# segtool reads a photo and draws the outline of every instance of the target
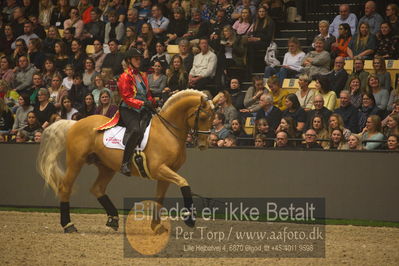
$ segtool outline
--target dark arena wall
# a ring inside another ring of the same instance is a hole
[[[179,173],[187,179],[192,188],[193,192],[204,197],[216,198],[221,197],[235,197],[239,198],[254,197],[322,197],[326,199],[326,217],[332,219],[353,219],[391,221],[399,221],[399,176],[398,153],[372,152],[286,151],[245,149],[212,149],[202,152],[195,149],[187,149],[187,161]],[[36,156],[39,146],[26,144],[0,144],[1,175],[0,180],[0,206],[26,206],[49,207],[58,206],[58,201],[51,190],[44,187],[44,181],[37,173],[35,167]],[[117,173],[108,188],[108,194],[118,208],[123,208],[123,197],[155,197],[155,182],[137,177],[129,178]],[[71,200],[71,207],[101,208],[96,199],[88,192],[97,175],[96,166],[85,166],[77,180]],[[180,196],[180,190],[172,184],[166,196],[173,197]]]

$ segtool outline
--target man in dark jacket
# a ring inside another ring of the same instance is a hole
[[[276,130],[279,124],[282,117],[282,113],[281,110],[273,105],[273,97],[269,94],[264,94],[260,96],[259,104],[262,108],[257,112],[256,116],[256,120],[261,119],[259,118],[264,118],[268,121],[269,125],[272,130]]]
[[[325,126],[327,126],[329,117],[332,113],[330,110],[325,107],[324,106],[324,100],[322,96],[321,95],[317,95],[314,97],[314,101],[313,101],[315,109],[311,110],[308,113],[307,111],[307,116],[306,127],[304,128],[310,128],[312,119],[315,115],[320,115],[324,118],[323,119]]]
[[[122,62],[124,58],[123,54],[118,51],[118,47],[119,43],[116,39],[113,39],[108,42],[110,53],[106,55],[106,56],[103,63],[102,68],[111,68],[113,71],[115,75],[120,75],[123,71]]]
[[[354,133],[358,133],[359,131],[358,125],[359,123],[359,117],[358,110],[351,104],[350,99],[350,92],[345,90],[342,90],[340,94],[340,107],[333,111],[336,113],[340,115],[343,119],[345,127]]]
[[[334,91],[335,91],[336,95],[340,95],[338,94],[344,89],[346,82],[348,78],[348,74],[344,68],[345,62],[344,58],[340,56],[338,56],[335,60],[334,65],[334,69],[330,72],[327,75],[328,78],[330,83],[330,89]]]

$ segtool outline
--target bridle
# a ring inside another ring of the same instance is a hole
[[[208,135],[212,132],[209,130],[199,130],[199,119],[200,113],[205,113],[208,117],[212,117],[212,113],[206,110],[202,107],[202,99],[201,97],[201,101],[197,109],[191,114],[186,118],[189,119],[195,116],[194,121],[194,125],[192,129],[191,130],[191,134],[194,141],[196,143],[199,136],[200,135]],[[186,139],[182,139],[178,136],[172,131],[171,127],[175,129],[176,130],[181,130],[176,126],[170,122],[157,112],[155,114],[157,115],[162,123],[168,130],[173,136],[180,140],[186,141]]]

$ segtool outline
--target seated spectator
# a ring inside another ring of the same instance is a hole
[[[28,113],[32,111],[33,111],[33,107],[30,103],[29,95],[25,94],[21,94],[18,99],[18,103],[19,107],[17,109],[15,116],[14,122],[13,124],[11,133],[14,134],[19,130],[25,127],[27,124]]]
[[[96,103],[95,103],[93,94],[91,93],[87,93],[85,96],[84,100],[84,104],[82,108],[78,110],[82,117],[80,118],[84,118],[86,117],[94,114],[97,107],[96,108]]]
[[[390,135],[387,140],[387,149],[391,151],[398,151],[399,149],[399,140],[398,142],[399,138],[398,135]]]
[[[390,112],[395,109],[395,104],[399,104],[399,75],[397,75],[396,81],[395,88],[391,91],[388,103],[387,110]]]
[[[49,124],[50,117],[54,114],[56,113],[56,109],[53,104],[49,102],[50,93],[49,92],[46,88],[43,88],[39,90],[38,95],[38,102],[34,108],[34,111],[39,122],[42,128],[46,128]]]
[[[329,33],[331,34],[337,38],[339,35],[339,25],[346,23],[350,25],[351,30],[351,34],[354,35],[356,31],[357,22],[358,22],[357,18],[355,14],[350,12],[350,6],[347,4],[341,4],[339,7],[339,15],[336,16],[333,21],[329,27]]]
[[[164,103],[170,96],[179,91],[183,90],[187,88],[188,80],[188,74],[185,69],[183,63],[182,57],[178,55],[174,55],[171,60],[172,64],[171,62],[170,68],[167,71],[166,76],[167,74],[167,81],[166,86],[162,91],[162,97]]]
[[[184,39],[183,39],[179,41],[179,56],[182,58],[184,67],[186,72],[189,73],[191,70],[193,64],[194,56],[191,52],[190,42],[188,40]]]
[[[100,74],[104,81],[104,86],[115,94],[115,93],[119,95],[117,84],[117,80],[116,80],[112,69],[103,67]],[[113,100],[116,100],[114,96]]]
[[[238,13],[233,13],[232,17],[233,16],[237,16],[237,15],[234,14],[238,14],[237,20],[235,22],[232,27],[236,31],[237,35],[241,36],[247,34],[251,26],[252,22],[252,14],[256,14],[256,9],[253,5],[254,13],[251,12],[250,8],[245,8],[247,7],[242,8],[240,12]],[[243,1],[250,2],[249,0],[245,0]],[[239,8],[238,6],[236,10]]]
[[[377,107],[375,99],[373,93],[369,92],[370,93],[363,93],[362,96],[362,104],[359,110],[359,129],[363,129],[366,125],[366,121],[369,116],[373,115],[377,115],[382,116],[383,111]]]
[[[263,147],[273,147],[273,141],[271,140],[267,140],[266,138],[272,139],[274,139],[276,136],[274,130],[272,130],[269,126],[268,120],[264,118],[260,118],[260,119],[256,121],[255,126],[255,145],[256,143],[256,136],[261,135],[265,137],[264,141],[263,139]]]
[[[3,53],[8,55],[12,54],[13,50],[11,47],[12,44],[16,39],[14,35],[13,30],[11,24],[5,24],[3,28],[3,31],[0,35],[2,39],[2,42],[0,42],[0,50],[4,52]]]
[[[157,41],[156,44],[156,54],[152,56],[150,60],[150,64],[151,66],[154,65],[155,61],[157,61],[161,63],[163,68],[165,69],[168,68],[169,64],[171,60],[171,56],[167,53],[165,44],[161,41]]]
[[[329,146],[329,142],[327,141],[322,141],[329,139],[330,135],[329,137],[328,131],[325,126],[326,124],[323,119],[323,116],[319,115],[316,115],[311,119],[310,126],[311,124],[310,129],[313,129],[316,133],[316,137],[318,141],[319,144],[325,149]],[[302,137],[305,138],[305,136]]]
[[[127,12],[127,19],[125,23],[125,27],[127,28],[132,27],[134,28],[136,33],[138,34],[141,33],[141,27],[144,22],[143,20],[139,20],[138,11],[136,8],[129,8]],[[141,2],[143,2],[142,0]]]
[[[383,89],[380,85],[379,79],[377,75],[371,74],[368,79],[368,91],[373,93],[375,101],[376,104],[379,109],[383,110],[383,111],[387,109],[387,106],[389,98],[389,94],[388,90]]]
[[[359,126],[359,119],[358,108],[357,108],[351,104],[350,99],[351,96],[349,91],[343,90],[340,94],[340,107],[334,110],[334,112],[338,114],[342,117],[344,122],[344,126],[354,133],[358,133],[359,131],[358,124]]]
[[[1,56],[0,61],[0,79],[5,81],[9,84],[13,84],[15,75],[13,69],[13,64],[10,58],[9,57],[4,55],[5,56]]]
[[[146,72],[150,70],[150,61],[151,55],[155,53],[155,42],[154,42],[153,42],[154,46],[154,50],[152,51],[148,50],[150,49],[147,43],[141,34],[140,36],[138,36],[136,41],[134,47],[138,50],[143,54],[143,60],[142,58],[140,70],[144,72]],[[144,26],[144,30],[145,32],[147,27],[148,27],[145,23]],[[156,41],[155,40],[155,38],[151,37],[153,41]]]
[[[225,122],[225,117],[223,113],[217,112],[216,111],[213,122],[213,127],[211,131],[211,133],[214,133],[217,137],[220,140],[224,140],[230,133],[230,132],[225,126],[224,128]]]
[[[165,71],[164,66],[160,61],[156,60],[153,65],[152,67],[154,71],[153,73],[148,75],[148,85],[150,89],[151,93],[153,97],[160,98],[163,90],[166,88],[167,84],[167,76],[165,75]]]
[[[334,129],[331,134],[330,137],[330,141],[328,146],[327,149],[332,150],[345,150],[349,149],[347,144],[343,135],[343,132],[339,129]]]
[[[24,23],[28,20],[25,18],[24,9],[18,6],[14,8],[13,8],[11,12],[11,18],[6,21],[11,21],[11,26],[12,26],[15,37],[22,35],[24,31]]]
[[[73,84],[71,88],[68,92],[68,96],[69,96],[72,102],[74,108],[78,110],[82,108],[84,104],[84,98],[88,91],[89,90],[85,87],[83,83],[82,74],[80,73],[75,73],[73,77]]]
[[[233,106],[238,110],[241,110],[245,108],[244,105],[244,100],[245,94],[241,89],[239,80],[236,78],[232,78],[230,81],[230,85],[228,91],[230,93]]]
[[[330,87],[330,89],[336,93],[336,95],[339,95],[340,91],[344,89],[348,78],[348,74],[344,68],[345,64],[345,58],[339,56],[335,58],[334,65],[334,69],[330,72],[327,75],[329,81]]]
[[[348,139],[351,134],[351,131],[348,129],[344,127],[344,123],[342,118],[339,114],[333,113],[328,120],[329,121],[328,132],[330,137],[333,131],[333,130],[338,129],[342,131],[344,136],[345,140],[349,140]]]
[[[348,149],[351,150],[357,150],[355,151],[363,150],[363,146],[362,146],[360,137],[356,134],[352,134],[349,136],[348,143]]]
[[[329,27],[330,25],[328,21],[324,20],[323,20],[319,22],[319,30],[320,34],[315,37],[312,44],[312,47],[315,48],[316,40],[317,40],[321,39],[325,41],[323,42],[324,50],[328,52],[331,52],[331,45],[336,42],[336,37],[332,34],[328,32]],[[338,33],[337,36],[338,38]]]
[[[225,25],[222,30],[220,41],[215,43],[214,49],[217,54],[217,76],[220,78],[226,74],[228,78],[231,78],[233,74],[231,73],[230,68],[233,67],[238,67],[244,70],[245,66],[245,59],[246,53],[245,42],[246,44],[245,38],[241,38],[241,36],[237,36],[234,30],[230,25]]]
[[[229,25],[226,19],[225,14],[226,16],[225,10],[221,9],[217,9],[216,14],[213,19],[210,20],[210,33],[209,37],[210,41],[210,45],[214,48],[214,44],[220,42],[223,27],[227,25]]]
[[[111,40],[117,39],[118,43],[122,41],[125,33],[125,27],[123,23],[119,21],[118,20],[118,16],[116,10],[112,10],[108,12],[108,20],[109,22],[105,24],[104,38],[104,42],[107,43]]]
[[[363,145],[366,150],[371,150],[378,149],[382,147],[382,142],[379,142],[383,140],[384,140],[384,136],[381,132],[381,118],[377,115],[372,115],[367,118],[367,120],[366,125],[361,133],[361,138]]]
[[[236,118],[237,119],[232,119],[230,123],[230,128],[231,134],[233,134],[237,139],[237,145],[240,146],[249,146],[251,142],[251,140],[247,139],[251,137],[245,133],[242,123],[240,119]],[[248,138],[246,139],[241,139],[243,138]]]
[[[127,9],[125,7],[124,1],[118,0],[114,0],[109,3],[110,10],[115,10],[117,14],[117,20],[120,22],[124,22],[126,18]]]
[[[24,40],[20,39],[19,41],[17,38],[16,43],[16,48],[12,54],[11,57],[11,59],[14,65],[18,66],[18,62],[20,57],[25,56],[27,56],[28,52],[28,49],[26,44]]]
[[[188,28],[188,22],[185,17],[184,10],[182,7],[179,7],[173,10],[173,16],[170,20],[170,22],[168,25],[166,33],[167,41],[166,39],[166,44],[176,44],[179,39],[183,37],[183,35],[187,32]]]
[[[282,89],[279,81],[277,77],[273,76],[267,80],[267,85],[269,86],[270,92],[273,98],[273,102],[274,106],[278,107],[281,111],[283,111],[287,108],[286,103],[286,98],[288,94],[288,91]]]
[[[20,132],[24,134],[29,142],[33,142],[35,137],[35,133],[43,130],[36,116],[35,112],[31,111],[30,110],[27,114],[26,124],[23,128],[19,129]]]
[[[285,54],[283,63],[278,73],[275,68],[270,66],[266,66],[264,77],[268,79],[271,75],[275,74],[279,79],[280,84],[282,84],[285,78],[296,78],[300,73],[302,69],[301,65],[304,58],[305,54],[301,49],[299,40],[295,37],[291,37],[288,41],[288,52]]]
[[[86,53],[83,49],[81,41],[77,39],[74,39],[71,44],[71,47],[72,55],[69,59],[68,65],[69,64],[71,64],[73,66],[75,73],[80,72],[78,73],[83,73],[84,69],[84,64],[85,60],[87,57]]]
[[[306,114],[304,110],[300,105],[300,104],[296,95],[292,93],[291,93],[289,94],[288,94],[285,100],[286,110],[284,110],[282,114],[284,118],[285,117],[292,117],[295,123],[296,128],[298,132],[300,132],[304,129],[306,120]]]
[[[51,58],[53,57],[47,57],[44,62],[44,68],[42,72],[43,85],[47,88],[47,87],[51,86],[51,84],[52,78],[54,74],[59,73],[56,69],[55,67],[54,60]]]
[[[213,100],[216,104],[216,111],[224,114],[225,118],[225,124],[224,126],[229,129],[231,121],[238,118],[238,113],[234,106],[233,106],[231,101],[231,97],[228,91],[225,90],[220,92],[215,96]]]
[[[267,10],[262,6],[258,8],[256,18],[251,27],[248,33],[248,42],[247,46],[248,58],[247,65],[251,74],[253,71],[252,66],[253,68],[255,58],[257,51],[262,50],[269,46],[274,34],[275,28],[275,24],[273,20],[267,15]]]
[[[331,45],[331,57],[334,58],[338,56],[340,56],[345,57],[343,58],[349,57],[348,52],[348,45],[352,38],[351,32],[349,24],[345,23],[344,23],[339,26],[339,35],[336,41],[336,42]]]
[[[303,68],[303,72],[308,75],[313,79],[314,76],[318,74],[323,74],[328,72],[330,68],[330,54],[326,51],[324,49],[324,45],[325,41],[321,38],[316,38],[315,41],[315,50],[308,53],[304,58],[302,64]]]
[[[360,87],[361,82],[359,78],[357,77],[352,77],[350,81],[349,82],[350,102],[356,109],[359,109],[362,103],[362,93]]]
[[[320,95],[323,97],[324,101],[324,106],[331,111],[335,109],[336,101],[337,97],[334,91],[331,91],[329,86],[328,79],[326,76],[318,75],[316,78],[316,95]]]
[[[13,113],[12,112],[7,105],[4,100],[5,99],[0,98],[0,133],[1,135],[5,134],[9,134],[13,127],[14,121]]]
[[[29,21],[32,22],[32,27],[33,31],[41,40],[45,39],[46,35],[46,33],[44,27],[40,24],[38,20],[38,16],[36,15],[29,15]]]
[[[219,140],[218,136],[214,133],[211,133],[208,138],[209,147],[217,147],[217,144]]]
[[[15,143],[23,143],[27,142],[27,137],[23,131],[18,131],[15,137]]]
[[[137,39],[137,34],[136,30],[133,26],[129,26],[127,27],[126,28],[125,35],[121,44],[120,50],[124,52],[125,52],[131,48],[134,47]]]
[[[91,22],[92,21],[91,18],[90,14],[94,7],[93,6],[90,2],[90,0],[80,0],[78,5],[77,6],[78,10],[79,8],[79,13],[85,25]],[[112,2],[116,2],[118,1],[114,1]]]
[[[22,56],[19,58],[17,71],[15,72],[14,87],[14,88],[19,94],[29,92],[27,91],[32,85],[32,77],[35,72],[37,72],[37,70],[33,65],[29,63],[27,56]]]
[[[391,135],[399,135],[399,114],[391,114],[387,116],[387,118],[382,122],[383,128],[383,132],[386,137],[390,136]]]
[[[316,94],[313,101],[314,105],[314,109],[311,110],[307,112],[307,117],[306,128],[309,128],[311,125],[311,118],[316,115],[320,115],[323,117],[323,121],[327,122],[329,118],[332,113],[332,111],[331,111],[324,106],[324,100],[322,96],[323,95]]]
[[[67,64],[68,64],[69,58],[67,54],[66,47],[65,43],[62,41],[60,40],[55,43],[54,50],[55,51],[54,64],[57,71],[61,73],[65,71],[64,70]]]
[[[43,65],[45,57],[44,53],[41,52],[41,40],[37,38],[33,38],[29,40],[28,48],[28,52],[29,62],[33,64],[37,69],[43,69]]]
[[[108,90],[111,95],[112,95],[112,91],[107,88],[106,89],[104,82],[105,84],[103,77],[100,75],[96,75],[94,79],[94,84],[93,88],[94,88],[91,93],[92,93],[94,100],[95,105],[98,105],[99,103],[99,97],[102,90]]]
[[[90,10],[90,22],[84,24],[82,35],[82,40],[83,40],[85,44],[93,44],[94,39],[100,39],[98,40],[104,41],[105,31],[105,23],[99,19],[101,15],[101,10],[97,8],[94,8]]]
[[[283,131],[287,132],[289,138],[298,138],[301,136],[301,132],[298,132],[296,128],[296,124],[294,119],[291,117],[282,117],[276,130],[274,131],[276,132]],[[295,146],[296,142],[295,141],[291,141],[293,145],[291,146]]]
[[[288,135],[287,132],[283,131],[278,131],[276,135],[275,146],[276,149],[288,149],[292,148],[289,143],[288,139]]]
[[[39,20],[40,24],[47,28],[48,26],[49,28],[50,24],[52,14],[54,7],[54,6],[51,0],[41,0],[39,3]]]
[[[297,97],[299,101],[300,105],[305,111],[309,111],[311,110],[313,106],[313,102],[315,94],[315,90],[309,88],[309,85],[311,81],[308,75],[304,74],[303,74],[299,76],[299,80],[298,83],[300,88],[294,93]]]
[[[193,66],[189,74],[189,87],[194,89],[203,90],[212,80],[214,76],[216,71],[217,59],[216,55],[211,51],[209,49],[208,39],[202,39],[199,41],[200,53],[194,57]]]
[[[70,6],[69,1],[61,0],[59,0],[53,10],[52,13],[50,21],[51,26],[52,25],[54,25],[60,29],[64,29],[64,23],[66,19],[67,21],[70,11]]]
[[[391,78],[390,73],[386,70],[386,66],[385,61],[382,57],[378,56],[375,56],[373,60],[373,64],[374,74],[379,78],[379,82],[381,87],[389,92],[391,88]]]
[[[281,110],[273,105],[273,97],[269,94],[262,94],[260,97],[259,101],[259,105],[260,109],[257,113],[256,116],[256,120],[263,118],[267,120],[269,125],[272,130],[276,130],[280,121],[282,117],[282,113]]]
[[[361,25],[361,23],[366,22],[370,27],[370,31],[372,34],[376,34],[379,29],[382,22],[383,22],[383,17],[382,19],[381,15],[376,12],[376,5],[374,1],[367,1],[365,4],[364,14],[365,14],[359,21],[359,25]]]
[[[60,115],[58,113],[54,113],[53,116],[52,114],[49,120],[49,125],[50,125],[62,119]]]
[[[230,134],[224,139],[224,143],[223,147],[236,147],[237,145],[237,139],[234,135]]]
[[[94,48],[94,52],[92,55],[88,56],[93,59],[95,63],[95,70],[96,72],[100,72],[106,55],[104,52],[103,48],[103,44],[100,40],[96,39],[95,39],[93,43]]]
[[[304,143],[298,146],[301,148],[306,149],[323,149],[321,145],[318,143],[316,138],[317,136],[316,131],[312,129],[308,129],[305,133],[305,143]]]
[[[257,134],[255,135],[254,146],[256,148],[265,148],[267,144],[266,145],[267,141],[267,137],[263,134]]]
[[[115,75],[119,75],[123,72],[122,63],[123,59],[123,54],[121,54],[118,50],[119,41],[113,39],[108,42],[109,47],[110,51],[105,57],[102,66],[102,68],[111,68],[113,71]]]
[[[84,64],[83,81],[84,86],[86,86],[90,91],[93,89],[94,77],[99,74],[99,73],[95,71],[95,63],[93,59],[89,57],[88,56],[85,60]]]
[[[370,33],[369,26],[367,23],[363,22],[363,23],[359,25],[359,28],[358,33],[355,34],[349,43],[347,50],[347,55],[348,53],[349,58],[353,59],[355,57],[363,59],[371,59],[375,51],[376,47],[376,39],[374,35]]]
[[[59,112],[58,112],[62,119],[71,120],[72,120],[72,115],[78,112],[79,111],[74,108],[73,109],[72,101],[68,95],[64,95],[61,99],[61,107]]]
[[[264,81],[262,76],[254,76],[252,80],[252,86],[247,89],[244,100],[244,105],[246,109],[240,110],[242,112],[248,112],[253,113],[258,111],[261,109],[260,102],[260,97],[266,92],[267,94],[267,91],[265,87]]]
[[[227,23],[231,25],[233,24],[235,19],[232,18],[232,16],[234,12],[234,7],[229,0],[219,0],[218,7],[219,10],[223,10],[224,12],[224,16],[223,20]],[[213,16],[210,21],[211,23],[216,20],[215,16]]]
[[[39,35],[38,37],[33,31],[33,27],[31,22],[30,21],[26,21],[24,24],[24,34],[19,36],[16,38],[17,40],[20,39],[24,40],[27,46],[29,44],[29,40],[30,40],[34,38],[39,39]],[[12,43],[11,48],[14,49],[16,48],[16,42]]]
[[[71,56],[73,54],[71,46],[72,46],[72,42],[74,38],[73,36],[74,28],[67,28],[69,29],[64,29],[64,35],[62,39],[62,40],[65,44],[66,45],[67,55]]]
[[[397,4],[392,3],[387,5],[385,13],[386,15],[387,20],[391,25],[392,30],[394,35],[398,35],[399,33],[399,8]]]
[[[50,26],[48,29],[47,33],[47,37],[43,40],[42,45],[42,51],[48,56],[53,56],[55,53],[55,49],[54,51],[55,45],[55,43],[60,40],[61,40],[61,38],[59,34],[58,28],[54,26]]]
[[[152,16],[148,19],[148,23],[151,24],[153,32],[154,32],[156,38],[162,40],[166,39],[166,33],[170,20],[162,14],[162,10],[159,4],[156,4],[152,6],[151,10]]]
[[[100,94],[100,100],[97,108],[95,112],[95,114],[98,114],[103,115],[107,117],[112,118],[118,110],[118,106],[112,103],[112,97],[108,90],[102,90]]]
[[[78,8],[74,7],[71,7],[70,10],[69,14],[69,18],[64,21],[64,29],[70,28],[74,28],[75,29],[74,34],[74,38],[79,39],[82,37],[83,29],[84,25],[83,21],[80,16]]]
[[[376,44],[376,50],[375,55],[381,56],[382,57],[387,60],[387,59],[391,59],[393,60],[398,58],[399,54],[398,55],[399,47],[399,38],[398,36],[393,34],[391,26],[392,25],[388,22],[383,22],[380,27],[381,27],[380,31],[376,34],[377,43]]]
[[[191,20],[188,25],[188,30],[183,36],[183,38],[185,38],[189,40],[192,44],[197,44],[200,38],[208,38],[211,32],[210,31],[210,23],[206,20],[201,18],[201,12],[198,8],[194,8],[191,12]]]
[[[49,102],[51,102],[56,108],[58,110],[61,108],[62,102],[61,100],[63,96],[67,94],[68,93],[66,89],[61,85],[62,83],[62,78],[60,74],[56,73],[53,76],[52,80],[51,85],[48,89],[50,94]]]
[[[356,59],[358,58],[354,59],[354,67],[353,71],[349,76],[346,83],[345,88],[345,90],[349,90],[349,81],[353,79],[352,78],[356,77],[359,78],[360,82],[360,89],[363,93],[364,92],[367,90],[367,82],[369,74],[369,72],[364,71],[364,60],[362,59]]]

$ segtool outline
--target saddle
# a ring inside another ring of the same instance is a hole
[[[94,129],[97,131],[104,131],[104,145],[109,148],[124,149],[126,144],[127,140],[126,138],[121,139],[120,134],[124,135],[125,130],[125,126],[120,119],[120,114],[118,110],[113,117],[108,121],[104,124]],[[146,178],[153,179],[148,169],[147,164],[146,156],[143,151],[145,147],[148,140],[149,131],[149,127],[151,119],[151,115],[146,119],[141,121],[141,129],[139,133],[138,145],[135,150],[132,157],[132,162],[138,171],[141,177]],[[111,136],[107,136],[107,132],[111,134]],[[145,131],[147,135],[145,137]],[[148,129],[148,134],[147,132],[147,127]]]

